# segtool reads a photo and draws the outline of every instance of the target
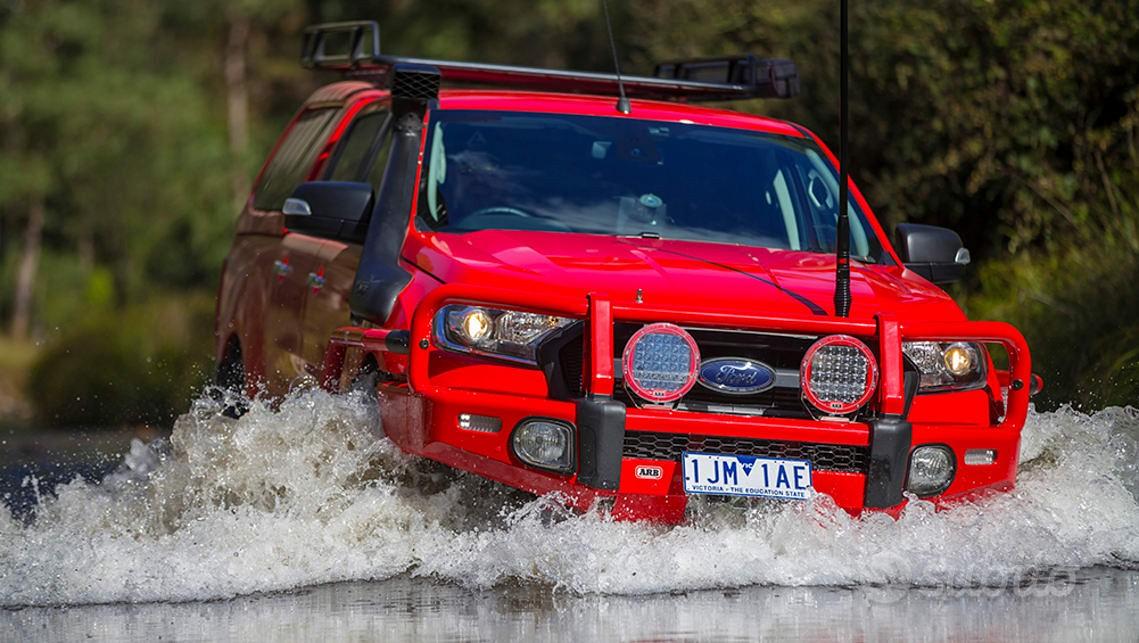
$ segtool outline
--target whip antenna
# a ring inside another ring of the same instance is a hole
[[[850,288],[850,229],[848,207],[848,66],[848,23],[847,0],[841,0],[840,7],[840,130],[839,153],[839,205],[836,229],[836,276],[834,302],[836,317],[848,317],[852,299]]]
[[[623,114],[629,114],[632,110],[628,99],[626,96],[619,65],[618,55],[607,4],[607,0],[602,0],[603,9],[614,66],[615,74],[619,93],[619,97],[616,106],[617,111]]]

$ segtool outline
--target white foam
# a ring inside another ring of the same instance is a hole
[[[15,605],[212,599],[348,579],[380,579],[407,572],[483,587],[514,580],[547,584],[577,592],[626,594],[762,584],[827,585],[878,583],[973,585],[1001,580],[1036,569],[1139,561],[1139,503],[1136,499],[1139,410],[1112,408],[1088,416],[1070,409],[1031,415],[1022,446],[1023,466],[1016,491],[939,513],[916,501],[897,522],[878,514],[854,520],[823,498],[813,502],[776,504],[747,509],[706,503],[691,524],[672,528],[610,521],[600,514],[566,516],[551,499],[524,500],[474,476],[447,476],[402,454],[376,431],[376,418],[361,398],[310,391],[290,396],[277,411],[257,402],[240,421],[225,419],[206,397],[177,422],[169,444],[133,445],[120,470],[97,485],[76,481],[57,489],[58,498],[42,501],[30,525],[0,512],[0,605]]]

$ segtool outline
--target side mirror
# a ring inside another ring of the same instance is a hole
[[[291,230],[315,236],[363,244],[373,204],[373,188],[369,183],[349,182],[315,181],[304,183],[298,186],[291,197],[286,200],[282,209],[286,227]]]
[[[903,223],[895,227],[895,241],[896,249],[906,268],[921,275],[933,283],[940,284],[952,283],[959,280],[964,276],[965,268],[971,261],[970,252],[964,247],[960,235],[949,229],[930,225]]]

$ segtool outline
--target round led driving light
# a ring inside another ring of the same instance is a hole
[[[868,402],[873,393],[877,375],[876,359],[866,344],[856,338],[846,335],[831,335],[818,340],[808,349],[801,362],[800,381],[803,396],[812,406],[828,414],[843,415],[853,413]]]
[[[493,321],[487,312],[478,308],[472,308],[464,314],[460,325],[460,329],[464,339],[473,344],[476,344],[485,340],[489,337],[493,329]]]
[[[955,343],[946,348],[943,354],[943,361],[946,369],[953,375],[959,377],[965,376],[975,369],[977,362],[977,357],[973,348],[967,344],[961,343]]]
[[[644,326],[631,337],[623,352],[622,370],[625,384],[635,395],[647,401],[664,403],[678,400],[690,391],[696,383],[700,360],[699,350],[695,341],[688,332],[676,325],[665,323],[656,323]]]
[[[946,490],[952,481],[955,471],[955,459],[952,451],[945,446],[933,445],[915,447],[911,455],[908,475],[906,485],[907,490],[922,498],[938,494]]]

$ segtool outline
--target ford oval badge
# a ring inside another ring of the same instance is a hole
[[[743,358],[723,357],[703,361],[699,369],[698,380],[701,385],[714,391],[734,395],[746,395],[762,392],[775,385],[775,371],[764,363]]]

